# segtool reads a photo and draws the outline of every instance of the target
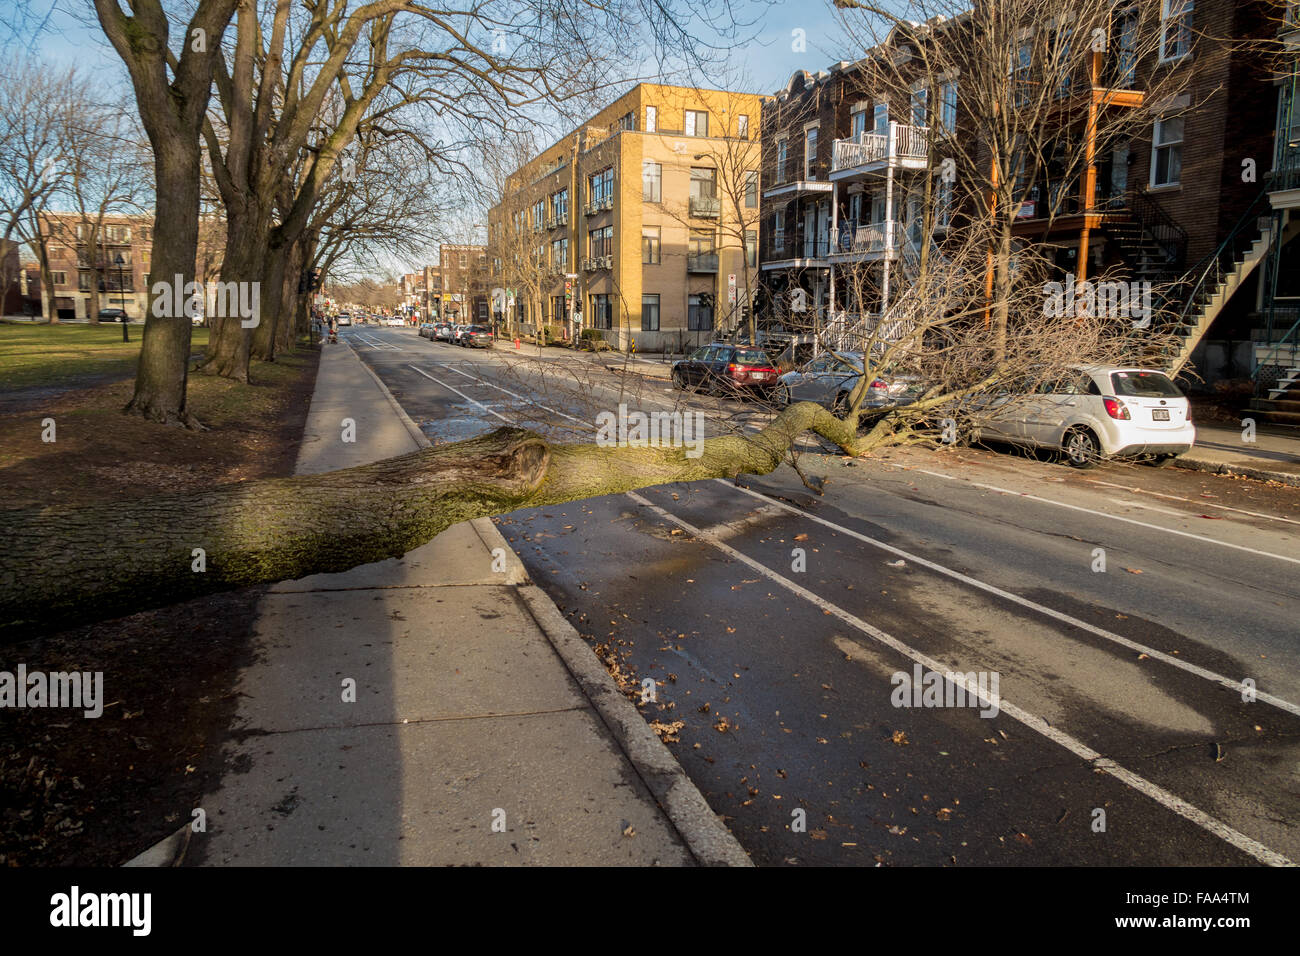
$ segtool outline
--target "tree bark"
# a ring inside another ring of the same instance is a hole
[[[153,141],[157,190],[148,301],[151,306],[147,312],[134,393],[125,410],[155,422],[199,427],[187,408],[186,395],[192,332],[191,320],[173,307],[154,309],[156,282],[170,290],[180,274],[182,283],[193,279],[197,246],[200,191],[198,139],[192,141]]]
[[[683,448],[552,445],[533,433],[506,427],[468,441],[430,448],[372,464],[319,475],[247,482],[189,494],[166,495],[78,508],[54,507],[5,512],[6,542],[0,557],[0,637],[9,639],[95,621],[231,589],[332,572],[405,554],[454,524],[474,518],[675,482],[771,472],[782,462],[796,436],[809,428],[855,454],[857,431],[812,402],[789,406],[759,434],[707,439],[698,458],[687,458]],[[204,549],[205,571],[193,570],[197,548]]]

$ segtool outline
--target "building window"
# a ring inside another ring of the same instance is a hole
[[[62,286],[67,284],[66,272],[60,271],[55,271],[51,273],[53,284],[57,286]]]
[[[598,203],[607,200],[613,200],[613,166],[591,175],[588,180],[589,188],[589,202]]]
[[[568,194],[567,188],[557,192],[551,197],[552,205],[552,215],[562,222],[567,222],[568,216]]]
[[[1013,103],[1016,108],[1026,107],[1031,101],[1032,44],[1031,40],[1023,40],[1012,55],[1009,69]]]
[[[686,110],[685,115],[685,136],[708,137],[708,112],[698,111]]]
[[[716,198],[716,169],[710,167],[708,168],[692,167],[690,171],[690,189],[689,196],[691,200],[710,199]]]
[[[661,164],[649,161],[643,161],[643,201],[658,203],[662,201],[662,168]]]
[[[747,230],[744,235],[746,262],[748,266],[752,268],[757,266],[757,247],[758,243],[756,230]]]
[[[742,139],[749,139],[749,117],[745,114],[739,114],[737,122],[737,136]]]
[[[957,125],[957,81],[953,79],[946,79],[939,85],[940,112],[939,121],[942,128],[948,133],[954,133]]]
[[[1182,144],[1183,146],[1183,118],[1166,118],[1156,121],[1153,136],[1151,171],[1151,183],[1152,187],[1176,185],[1180,183]]]
[[[715,248],[715,239],[713,231],[691,230],[688,242],[688,254],[691,258],[698,259],[703,256],[713,255]]]
[[[785,212],[783,209],[774,211],[773,216],[773,240],[772,245],[774,251],[779,252],[783,251],[785,246]]]
[[[867,124],[867,113],[865,109],[859,109],[851,113],[850,117],[851,129],[851,138],[856,141],[860,142],[862,135],[866,134]]]
[[[645,132],[657,132],[657,108],[654,106],[645,106]]]
[[[951,223],[953,200],[953,183],[941,177],[936,186],[936,198],[935,225],[936,229],[947,229]]]
[[[920,85],[911,90],[910,105],[910,121],[912,126],[923,127],[928,126],[928,90],[926,86]]]
[[[568,266],[567,245],[568,241],[566,236],[566,238],[555,240],[551,242],[551,263],[554,268],[567,271]]]
[[[630,112],[620,118],[617,124],[617,128],[622,131],[625,130],[634,130],[635,126],[634,118],[634,114]]]
[[[788,140],[783,137],[777,141],[776,173],[775,178],[778,183],[786,182],[787,174],[788,148]]]
[[[608,226],[594,230],[589,233],[589,256],[593,258],[612,255],[612,246],[613,226]]]
[[[564,295],[556,295],[551,297],[551,321],[555,324],[560,324],[567,321],[566,299]]]
[[[660,296],[656,294],[643,294],[641,312],[641,331],[660,331]]]
[[[1161,61],[1177,59],[1191,54],[1191,35],[1194,0],[1162,0],[1160,51]]]
[[[539,198],[533,207],[533,222],[534,228],[542,228],[544,222],[545,212],[545,201]],[[465,263],[462,261],[462,268],[466,267]],[[466,257],[462,255],[462,260]]]
[[[873,132],[877,134],[884,135],[888,133],[889,119],[888,103],[885,101],[876,103],[873,108]]]
[[[643,264],[661,264],[661,226],[642,226],[642,242]]]
[[[591,327],[597,329],[612,329],[612,324],[611,296],[607,294],[592,294],[591,299]]]
[[[816,164],[818,131],[817,127],[811,127],[805,131],[804,179],[810,181],[815,180],[817,171]]]
[[[1057,86],[1055,92],[1056,98],[1066,98],[1070,93],[1072,88],[1074,68],[1074,63],[1071,56],[1071,49],[1072,27],[1067,23],[1063,21],[1057,24],[1054,40],[1055,44],[1054,58],[1054,70],[1057,74]]]
[[[745,207],[750,209],[757,208],[758,204],[758,171],[751,170],[746,172],[744,203]]]
[[[712,296],[706,293],[688,296],[688,331],[711,331],[713,327],[713,315]]]

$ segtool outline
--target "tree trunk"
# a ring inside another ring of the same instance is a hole
[[[268,249],[260,284],[261,311],[259,324],[252,330],[251,343],[251,356],[261,361],[271,362],[275,360],[279,325],[289,320],[284,313],[285,295],[284,284],[288,281],[287,266],[291,250],[289,244],[271,244]]]
[[[507,427],[464,442],[430,448],[372,464],[325,474],[245,482],[190,494],[161,495],[78,508],[45,507],[5,513],[6,547],[0,557],[0,633],[5,639],[54,630],[231,589],[332,572],[403,555],[454,524],[473,518],[674,482],[770,472],[780,464],[798,433],[810,428],[853,454],[858,446],[856,431],[813,402],[791,405],[759,434],[707,439],[698,458],[686,458],[685,449],[551,445],[535,434]],[[204,550],[205,571],[195,570],[195,548]]]
[[[200,161],[197,138],[192,143],[170,138],[165,141],[151,137],[155,154],[156,205],[147,313],[134,394],[125,410],[155,422],[200,427],[186,409],[186,391],[192,327],[190,319],[181,312],[175,315],[174,301],[157,303],[154,285],[161,283],[162,294],[171,299],[175,277],[180,274],[182,283],[193,280],[197,249],[200,188]]]
[[[266,263],[268,227],[255,213],[227,206],[227,238],[221,273],[221,283],[261,282]],[[200,367],[202,371],[247,383],[253,330],[242,326],[241,318],[235,314],[219,314],[223,311],[233,313],[234,309],[218,307],[208,347]],[[268,317],[262,314],[259,321],[266,321]],[[259,312],[264,300],[259,298]]]

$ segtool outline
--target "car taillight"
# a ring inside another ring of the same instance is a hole
[[[1131,420],[1131,416],[1129,410],[1126,405],[1115,398],[1108,397],[1103,399],[1105,409],[1108,415],[1114,419],[1121,420]]]
[[[888,383],[881,379],[876,379],[871,383],[870,388],[880,390],[887,390],[888,386]]]

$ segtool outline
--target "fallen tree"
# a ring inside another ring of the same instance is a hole
[[[505,427],[468,441],[434,447],[359,467],[316,475],[254,481],[202,491],[81,507],[50,507],[5,513],[5,541],[0,559],[0,634],[9,639],[92,622],[227,590],[340,571],[407,553],[454,524],[479,517],[675,482],[769,473],[787,459],[796,436],[810,429],[851,455],[860,452],[858,431],[815,403],[802,402],[788,407],[759,433],[705,439],[699,457],[686,457],[686,448],[553,444],[529,431]]]

